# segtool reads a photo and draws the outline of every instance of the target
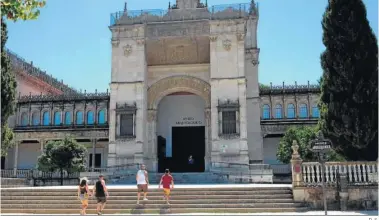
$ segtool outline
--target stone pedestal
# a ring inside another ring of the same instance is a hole
[[[303,183],[302,170],[301,168],[302,160],[298,152],[299,147],[296,140],[294,140],[292,146],[292,150],[293,150],[291,162],[292,172],[292,183],[293,187],[297,187],[305,185]]]

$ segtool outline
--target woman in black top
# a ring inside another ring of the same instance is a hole
[[[82,210],[80,212],[81,215],[86,215],[86,210],[88,206],[88,199],[90,195],[90,190],[89,192],[87,181],[86,179],[82,179],[78,188],[78,198],[80,199],[82,206]]]

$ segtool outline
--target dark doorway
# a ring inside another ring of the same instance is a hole
[[[95,166],[93,167],[97,168],[100,168],[101,166],[101,154],[95,154]],[[89,164],[91,168],[92,166],[93,154],[90,154],[89,157]]]
[[[205,126],[195,126],[193,127],[172,127],[172,163],[169,169],[175,172],[204,172],[205,143]],[[188,159],[191,154],[195,162],[192,164],[188,164]]]
[[[2,170],[5,169],[5,157],[1,157],[1,168]]]

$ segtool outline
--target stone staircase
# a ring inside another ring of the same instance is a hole
[[[136,186],[109,186],[110,196],[103,214],[159,214],[192,213],[251,213],[274,212],[288,212],[305,211],[308,209],[299,203],[293,202],[291,187],[287,186],[258,184],[259,185],[249,185],[177,185],[172,191],[170,206],[164,203],[162,189],[157,189],[157,185],[150,186],[148,197],[149,201],[141,201],[139,206],[136,203]],[[76,195],[77,187],[65,187],[16,188],[1,189],[1,213],[59,214],[74,214],[79,213],[80,207],[80,203]],[[87,214],[95,214],[96,205],[94,198],[91,197]]]

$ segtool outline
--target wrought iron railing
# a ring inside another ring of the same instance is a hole
[[[256,2],[253,8],[250,3],[241,3],[239,4],[234,4],[216,5],[208,7],[182,10],[178,9],[170,9],[166,10],[160,9],[135,10],[131,10],[116,12],[111,14],[110,19],[110,26],[119,25],[137,24],[157,22],[181,21],[188,20],[213,20],[234,19],[243,18],[253,14],[258,15],[258,6]]]

